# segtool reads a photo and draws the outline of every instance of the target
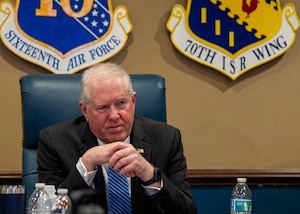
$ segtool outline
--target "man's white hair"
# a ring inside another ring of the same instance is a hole
[[[82,76],[81,83],[81,94],[80,98],[83,103],[84,104],[88,104],[90,100],[90,94],[88,89],[88,85],[90,81],[95,79],[100,80],[107,77],[116,76],[122,77],[124,79],[125,85],[129,95],[133,95],[133,89],[130,77],[126,71],[119,65],[113,63],[107,62],[103,63],[97,64],[85,70]]]

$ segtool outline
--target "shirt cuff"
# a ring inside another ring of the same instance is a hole
[[[95,187],[95,183],[94,185],[93,181],[98,170],[98,168],[94,169],[96,170],[90,171],[88,172],[81,159],[80,157],[76,165],[76,167],[78,171],[84,180],[87,184],[89,186],[93,188],[94,189]]]
[[[144,187],[145,193],[147,196],[152,196],[160,191],[163,187],[163,180],[161,180],[161,186],[160,188],[156,187],[146,186],[142,185],[143,189]]]

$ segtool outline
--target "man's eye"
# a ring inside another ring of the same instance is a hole
[[[118,105],[116,106],[121,107],[125,106],[126,102],[125,101],[121,101],[116,104]]]
[[[95,109],[98,111],[103,111],[107,109],[107,106],[99,106]]]

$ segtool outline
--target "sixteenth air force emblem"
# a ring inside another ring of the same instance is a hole
[[[290,48],[294,41],[296,36],[295,32],[299,27],[299,19],[296,12],[295,7],[291,2],[281,7],[279,0],[188,0],[186,10],[182,5],[178,4],[174,5],[170,16],[167,25],[172,43],[182,54],[195,61],[219,71],[233,80],[234,80],[247,71],[276,58],[284,53]]]
[[[77,72],[93,64],[107,60],[119,52],[125,46],[128,36],[132,29],[132,25],[128,17],[127,10],[124,6],[118,5],[113,12],[111,0],[41,0],[37,1],[29,0],[16,0],[15,8],[9,0],[0,1],[0,18],[1,40],[8,49],[20,57],[30,62],[45,68],[55,74],[69,73],[69,74]]]

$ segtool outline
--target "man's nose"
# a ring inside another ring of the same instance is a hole
[[[115,108],[116,107],[111,107],[110,110],[109,115],[109,119],[114,120],[121,118],[120,117],[119,113],[119,109]]]

